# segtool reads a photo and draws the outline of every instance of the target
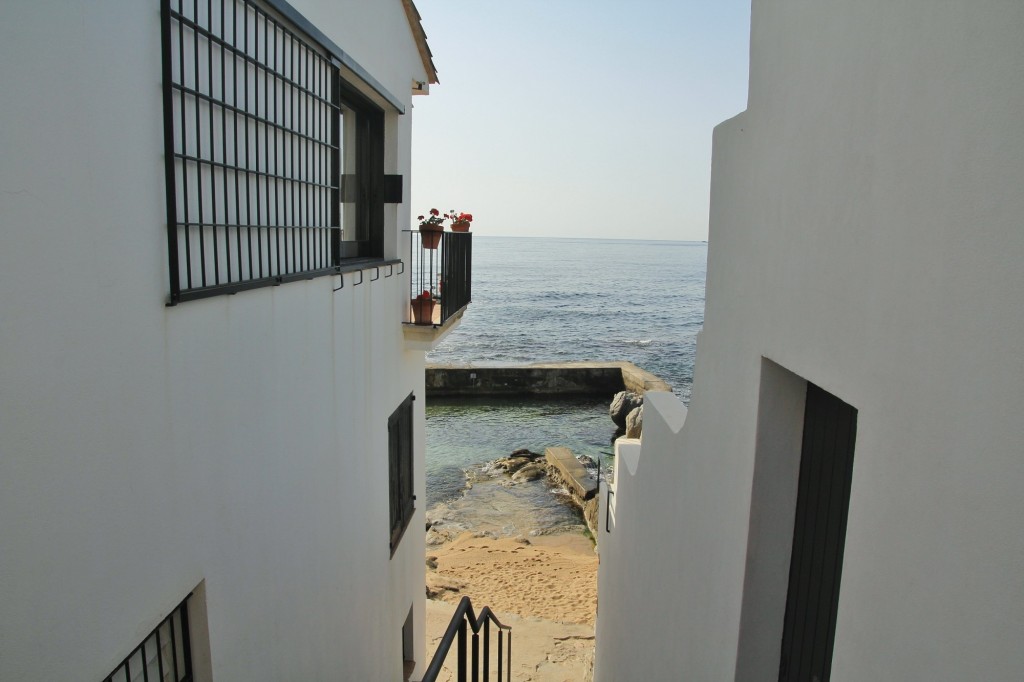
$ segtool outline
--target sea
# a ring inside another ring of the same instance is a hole
[[[566,361],[629,361],[667,381],[683,402],[689,402],[697,334],[703,323],[707,243],[697,242],[473,236],[472,300],[459,326],[427,357],[428,362],[489,365]],[[562,445],[598,464],[607,464],[612,455],[615,427],[608,414],[609,399],[426,399],[426,445],[427,521],[453,532],[465,529],[508,536],[550,533],[580,527],[583,521],[562,492],[543,480],[516,484],[491,470],[490,463],[522,447],[541,454],[549,446]]]

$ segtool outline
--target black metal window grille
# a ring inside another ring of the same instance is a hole
[[[104,678],[104,682],[191,682],[193,678],[192,674],[191,651],[187,603],[190,595],[175,608],[111,674]]]
[[[383,209],[378,174],[383,175],[383,112],[342,81],[338,59],[271,9],[251,0],[165,0],[163,6],[163,63],[170,304],[338,272],[344,257],[382,256]]]
[[[415,498],[413,491],[413,409],[414,395],[410,394],[392,414],[388,421],[389,449],[389,491],[390,513],[390,547],[393,555],[413,515]]]

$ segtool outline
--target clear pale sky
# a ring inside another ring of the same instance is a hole
[[[634,0],[629,2],[597,0],[416,0],[441,82],[414,99],[411,194],[413,218],[433,207],[474,213],[473,231],[480,235],[706,240],[707,234],[712,128],[746,108],[750,0]]]

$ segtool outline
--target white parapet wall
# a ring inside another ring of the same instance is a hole
[[[673,477],[665,473],[674,470],[671,459],[678,459],[673,446],[686,419],[686,408],[672,393],[652,393],[645,394],[643,440],[621,438],[616,441],[612,481],[601,489],[598,548],[600,554],[597,635],[598,647],[595,673],[599,679],[630,679],[637,671],[635,660],[644,658],[643,679],[668,679],[673,661],[659,654],[655,628],[670,614],[662,609],[668,602],[660,592],[652,589],[654,576],[666,569],[666,562],[674,562],[671,538],[666,537],[661,516],[671,513],[669,509],[681,491],[674,488]],[[643,547],[643,552],[634,552],[633,547]],[[613,619],[601,614],[617,614]],[[634,634],[619,636],[620,631]]]

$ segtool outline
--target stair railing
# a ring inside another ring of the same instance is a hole
[[[510,627],[503,624],[497,619],[489,607],[484,607],[477,617],[474,613],[469,597],[464,596],[460,601],[445,633],[421,682],[436,682],[452,644],[458,635],[457,654],[457,682],[467,682],[467,630],[472,629],[471,676],[472,682],[488,681],[490,676],[490,623],[494,623],[498,629],[497,680],[501,682],[505,672],[505,682],[510,682],[511,674],[512,632]],[[480,642],[480,633],[482,629],[484,642],[481,679]],[[508,633],[507,649],[503,652],[503,634]]]

